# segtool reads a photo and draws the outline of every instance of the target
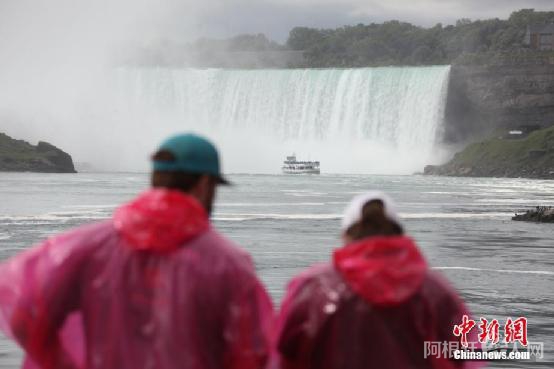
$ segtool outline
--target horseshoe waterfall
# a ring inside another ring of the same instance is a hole
[[[131,121],[145,123],[134,130],[164,132],[169,128],[202,132],[217,132],[214,138],[222,147],[227,170],[238,172],[276,172],[284,155],[295,152],[299,157],[321,160],[323,172],[402,173],[409,173],[420,169],[433,157],[441,133],[450,67],[439,66],[435,67],[399,67],[348,69],[313,69],[281,70],[157,69],[147,68],[121,69],[116,73],[117,111],[127,117],[136,115]]]

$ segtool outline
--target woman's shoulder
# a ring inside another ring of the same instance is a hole
[[[343,298],[346,292],[350,291],[342,279],[340,275],[335,269],[331,263],[322,263],[311,266],[294,277],[290,282],[287,289],[287,295],[284,301],[294,301],[298,304],[318,305],[325,304],[329,302],[337,302]]]
[[[458,314],[467,312],[467,309],[462,298],[452,284],[448,280],[448,279],[439,272],[435,270],[429,269],[423,283],[421,292],[424,299],[428,302],[429,306],[432,306],[443,312],[440,314],[445,314],[448,312]]]
[[[427,272],[423,282],[423,290],[427,293],[431,293],[440,297],[448,297],[450,296],[458,298],[458,295],[455,289],[447,278],[438,271],[430,268]]]
[[[331,263],[318,263],[311,266],[299,273],[294,277],[289,284],[292,285],[304,286],[309,285],[323,285],[331,283],[335,283],[340,280],[340,277]]]

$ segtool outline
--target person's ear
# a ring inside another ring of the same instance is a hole
[[[203,192],[208,192],[210,188],[212,185],[212,177],[208,175],[202,175],[199,179],[197,186],[201,188]]]
[[[199,179],[197,186],[204,199],[208,194],[212,185],[212,181],[211,176],[207,175],[202,175]]]
[[[214,197],[215,185],[215,181],[212,176],[208,175],[202,175],[199,179],[197,183],[189,192],[189,194],[197,199],[204,207],[209,214],[212,208]]]

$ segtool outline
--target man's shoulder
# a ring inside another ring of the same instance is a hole
[[[113,227],[110,221],[103,221],[84,225],[50,237],[40,243],[36,244],[8,260],[6,264],[13,269],[18,269],[25,265],[31,265],[38,260],[43,260],[43,263],[51,259],[53,266],[77,260],[85,260],[92,250],[112,233]]]
[[[97,242],[110,235],[116,232],[111,219],[82,225],[59,234],[51,237],[50,240],[52,241],[71,240],[76,240],[85,239],[89,241],[89,243],[93,243]]]
[[[97,222],[87,224],[74,228],[62,233],[49,237],[41,246],[49,248],[63,248],[67,250],[82,250],[94,248],[109,238],[115,235],[116,231],[111,220],[107,220],[103,221]]]
[[[208,258],[212,259],[216,262],[222,262],[232,266],[251,268],[252,262],[250,255],[238,245],[221,234],[213,228],[210,228],[195,239],[188,245],[184,247],[190,247],[203,254]]]

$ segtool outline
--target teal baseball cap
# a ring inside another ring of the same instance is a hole
[[[173,171],[213,175],[217,179],[219,184],[229,185],[231,183],[222,176],[219,157],[217,149],[210,141],[203,137],[192,133],[186,133],[172,136],[162,142],[157,151],[166,151],[171,153],[176,159],[169,161],[153,160],[153,169],[156,171]]]

